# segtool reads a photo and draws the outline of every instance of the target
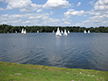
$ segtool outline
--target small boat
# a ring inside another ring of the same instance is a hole
[[[14,32],[17,33],[17,31]]]
[[[90,30],[88,30],[88,33],[90,33]]]
[[[59,27],[57,29],[56,36],[62,36],[60,32]]]
[[[51,33],[54,33],[54,29],[53,32]]]
[[[84,32],[85,33],[87,33],[85,29]]]
[[[26,30],[24,30],[23,34],[26,35]]]
[[[63,31],[61,29],[61,34],[63,34]]]
[[[68,35],[70,33],[69,29],[68,31]]]
[[[24,31],[24,30],[23,27],[21,32],[23,35]]]
[[[38,29],[37,32],[38,33],[39,33]]]
[[[62,35],[67,36],[67,33],[65,28],[64,33],[64,34]]]

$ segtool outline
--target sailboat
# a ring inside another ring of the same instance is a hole
[[[26,35],[26,30],[24,30],[23,34]]]
[[[65,28],[64,32],[64,36],[67,36],[67,33]]]
[[[38,33],[39,33],[38,29],[37,32]]]
[[[61,34],[63,34],[63,31],[61,29]]]
[[[68,35],[70,33],[69,29],[68,31]]]
[[[61,34],[59,28],[59,26],[57,29],[56,36],[61,36]]]
[[[87,33],[85,29],[84,32],[85,33]]]
[[[14,32],[17,33],[17,31]]]
[[[24,30],[23,27],[21,32],[23,35],[24,31]]]
[[[51,33],[54,33],[54,29],[53,32]]]
[[[90,33],[90,30],[88,30],[88,33]]]

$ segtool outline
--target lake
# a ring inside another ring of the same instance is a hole
[[[24,35],[20,33],[9,33],[7,34],[3,33],[5,34],[0,34],[0,61],[7,62],[12,62],[24,64],[34,64],[52,66],[61,67],[74,68],[93,69],[105,71],[108,71],[108,33],[91,33],[87,34],[81,33],[71,33],[66,36],[56,37],[54,33],[28,33],[25,35]]]

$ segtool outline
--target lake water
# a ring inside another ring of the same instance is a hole
[[[65,36],[60,37],[56,37],[55,34],[51,33],[27,33],[27,35],[25,35],[18,33],[17,34],[13,33],[14,34],[0,34],[0,61],[9,62],[13,62],[25,64],[35,64],[51,66],[63,67],[72,68],[77,68],[90,69],[94,69],[99,70],[108,71],[108,33],[92,33],[88,34],[80,33],[70,33],[68,36],[64,37]]]

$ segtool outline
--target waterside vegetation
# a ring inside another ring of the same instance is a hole
[[[108,72],[106,71],[89,70],[85,69],[87,70],[83,69],[74,69],[64,68],[52,67],[40,65],[34,65],[24,64],[12,63],[4,62],[0,62],[0,81],[108,81]]]
[[[57,27],[59,27],[59,29],[64,31],[65,28],[68,32],[68,30],[71,32],[84,32],[84,30],[88,31],[89,29],[91,33],[92,32],[98,33],[96,32],[101,33],[108,33],[108,27],[101,26],[99,27],[90,27],[90,28],[75,26],[68,26],[64,27],[60,26],[15,26],[3,24],[4,25],[0,25],[0,33],[8,33],[6,32],[11,33],[15,33],[16,30],[18,34],[19,33],[20,33],[22,29],[22,28],[26,29],[27,34],[29,32],[33,33],[38,31],[41,32],[48,32],[57,31]]]

